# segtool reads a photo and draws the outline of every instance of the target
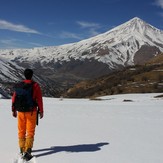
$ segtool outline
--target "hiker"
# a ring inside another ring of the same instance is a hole
[[[18,137],[19,141],[20,153],[24,159],[28,161],[29,160],[33,157],[31,154],[34,140],[35,130],[38,116],[38,114],[40,119],[43,118],[44,114],[43,109],[43,104],[42,95],[40,87],[38,83],[33,81],[32,78],[33,74],[33,70],[29,69],[25,69],[24,74],[24,75],[26,79],[21,82],[16,84],[14,88],[15,88],[12,98],[12,113],[13,117],[17,117],[18,123]],[[28,95],[31,90],[31,94],[24,100],[24,90],[25,90],[29,93],[27,93]],[[32,104],[27,103],[28,100]]]

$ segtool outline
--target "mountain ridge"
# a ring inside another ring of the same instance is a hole
[[[88,79],[92,78],[96,78],[103,75],[108,74],[116,70],[125,68],[127,66],[131,66],[137,64],[142,64],[146,61],[163,52],[163,31],[162,31],[147,23],[141,19],[136,17],[102,34],[74,43],[64,45],[56,46],[27,49],[0,50],[0,59],[3,63],[4,60],[9,65],[17,65],[12,69],[6,66],[0,66],[1,70],[0,74],[2,82],[8,78],[4,75],[5,71],[9,71],[8,81],[15,81],[16,79],[21,80],[20,76],[22,72],[17,72],[17,68],[22,70],[27,67],[34,69],[37,79],[45,85],[49,82],[48,88],[53,88],[55,93],[56,85],[60,88],[56,92],[64,91],[79,81]],[[12,70],[17,78],[15,79],[12,75]]]
[[[160,30],[144,22],[144,21],[137,17],[136,17],[128,21],[110,30],[109,31],[91,38],[86,39],[75,43],[68,44],[57,46],[45,47],[29,49],[23,49],[5,50],[5,53],[8,53],[8,58],[9,56],[11,57],[16,60],[20,59],[15,56],[24,57],[19,53],[22,53],[29,61],[37,59],[36,57],[41,57],[38,59],[42,59],[45,63],[46,62],[48,61],[44,58],[47,57],[48,59],[52,57],[56,63],[57,60],[62,61],[67,61],[71,60],[68,58],[73,58],[75,59],[80,58],[80,59],[84,58],[83,55],[88,59],[92,57],[93,57],[93,55],[85,56],[84,51],[86,53],[85,49],[89,50],[90,46],[93,47],[92,53],[99,52],[94,50],[98,42],[103,50],[105,50],[105,46],[109,47],[113,47],[118,44],[123,42],[127,39],[133,39],[133,35],[138,39],[139,35],[131,32],[131,31],[135,31],[135,26],[139,26],[139,28],[143,29],[143,27],[145,31],[148,25],[148,29],[152,30],[157,32],[157,35],[154,33],[157,38],[157,40],[155,39],[148,36],[144,37],[145,41],[151,42],[151,40],[154,47],[156,40],[161,46],[161,50],[163,50],[163,44],[162,46],[163,38],[162,40],[163,37],[159,36],[160,34],[163,35],[163,31]],[[129,33],[129,38],[126,38],[126,30],[128,31],[127,36]],[[101,43],[106,43],[103,48]],[[98,59],[98,55],[95,55],[96,59]],[[98,61],[102,61],[105,62],[105,58],[103,61],[102,59]],[[133,28],[130,28],[134,26],[134,30],[130,30]],[[140,44],[138,48],[143,44],[138,43]],[[0,49],[0,54],[2,54],[2,52]],[[27,57],[31,54],[30,58]],[[142,32],[142,29],[138,31]],[[117,31],[121,31],[118,34]],[[79,52],[76,55],[75,52]],[[47,55],[48,52],[51,55]],[[84,46],[83,50],[82,46]],[[66,56],[64,55],[66,52]],[[107,39],[110,38],[110,40]],[[116,35],[114,34],[117,33]]]

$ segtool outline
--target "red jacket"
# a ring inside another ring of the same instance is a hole
[[[34,82],[33,87],[33,99],[36,100],[39,110],[39,112],[43,113],[43,105],[42,94],[39,84],[36,82]],[[12,111],[16,111],[16,110],[13,105],[14,101],[15,101],[16,93],[17,92],[14,92],[12,98]],[[28,83],[32,83],[32,80],[23,80],[23,82]],[[33,111],[36,111],[37,110],[36,106]]]

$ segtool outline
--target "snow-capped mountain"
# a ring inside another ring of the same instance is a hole
[[[68,44],[60,46],[48,47],[35,48],[31,49],[26,49],[0,50],[0,56],[1,62],[7,62],[11,65],[16,65],[22,68],[27,67],[27,66],[35,69],[36,73],[45,79],[49,79],[53,81],[61,82],[64,86],[71,81],[73,85],[73,83],[80,80],[93,77],[97,77],[103,75],[112,71],[129,65],[140,64],[144,62],[158,54],[163,51],[163,31],[160,30],[145,22],[139,18],[136,17],[121,25],[118,26],[107,32],[85,40],[75,43]],[[6,79],[6,77],[2,74],[5,74],[7,67],[3,68],[1,66],[1,80]],[[15,71],[20,68],[15,67]]]
[[[39,61],[41,65],[45,65],[48,63],[57,63],[57,62],[61,63],[65,61],[68,62],[72,59],[84,61],[82,60],[87,59],[94,59],[100,62],[106,63],[109,67],[114,68],[114,63],[120,65],[124,65],[125,63],[129,65],[134,64],[135,60],[134,61],[135,53],[139,51],[144,45],[147,46],[156,47],[158,48],[157,52],[163,51],[163,31],[160,30],[146,23],[142,20],[136,17],[129,21],[105,33],[92,38],[87,39],[76,43],[68,44],[60,46],[48,47],[29,49],[2,50],[1,49],[0,54],[4,57],[13,61],[22,63],[23,62],[30,62],[31,65]]]

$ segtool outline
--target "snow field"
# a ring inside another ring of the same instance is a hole
[[[39,121],[39,125],[36,129],[36,132],[33,153],[37,158],[37,163],[85,163],[163,163],[163,158],[162,154],[163,148],[163,99],[159,98],[154,98],[154,96],[159,94],[129,94],[127,95],[118,95],[101,97],[101,100],[77,99],[63,99],[63,100],[52,98],[44,98],[44,106],[45,114],[44,119]],[[0,145],[1,162],[9,163],[13,163],[12,160],[19,151],[17,141],[17,120],[11,116],[11,100],[0,99],[0,103],[1,107],[0,111],[1,147]],[[124,99],[131,100],[131,102],[123,102]]]

